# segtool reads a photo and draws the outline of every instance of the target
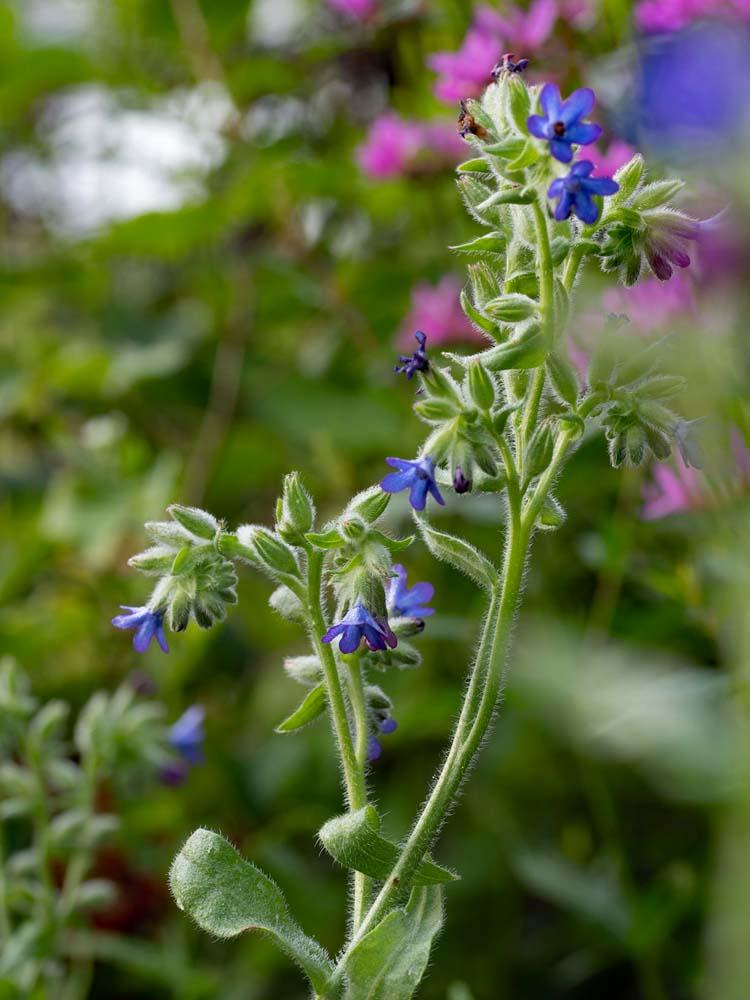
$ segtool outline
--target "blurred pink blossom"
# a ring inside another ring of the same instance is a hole
[[[632,158],[636,151],[632,146],[620,140],[613,140],[604,153],[595,147],[588,157],[595,163],[594,177],[612,177],[615,172]]]
[[[346,15],[355,20],[362,21],[366,21],[372,18],[378,8],[377,0],[327,0],[328,5],[332,8]]]
[[[434,171],[455,163],[466,154],[466,146],[453,125],[440,122],[420,122],[407,120],[390,111],[381,115],[374,121],[366,138],[356,151],[357,160],[362,171],[372,178],[383,179],[417,171]]]
[[[652,479],[644,485],[641,515],[645,520],[655,520],[677,513],[699,509],[705,505],[700,474],[694,469],[687,466],[680,455],[675,453],[675,467],[657,463],[652,470]]]
[[[670,321],[681,314],[695,312],[695,299],[692,285],[689,279],[683,275],[675,273],[669,281],[662,282],[655,278],[648,278],[629,288],[621,287],[613,287],[606,290],[602,297],[602,303],[607,313],[626,314],[636,332],[646,334],[662,331]]]
[[[521,55],[528,55],[541,46],[549,38],[558,17],[560,3],[556,0],[533,0],[527,11],[514,6],[505,6],[502,13],[489,5],[483,4],[476,8],[474,15],[474,26],[487,33],[493,33],[509,47],[516,47]]]
[[[723,16],[739,16],[743,18],[750,18],[750,0],[642,0],[636,7],[635,15],[638,26],[645,32],[652,33],[676,31],[688,24],[701,18]]]
[[[451,342],[482,339],[466,317],[460,305],[461,284],[453,275],[446,275],[435,285],[425,282],[417,284],[411,291],[411,308],[404,320],[397,335],[397,344],[411,349],[415,330],[423,330],[428,336],[427,349]]]
[[[500,41],[490,33],[472,26],[465,37],[460,49],[455,52],[442,51],[428,57],[426,64],[440,76],[434,87],[437,98],[447,103],[454,103],[464,98],[478,96],[491,80],[491,71],[501,55]]]

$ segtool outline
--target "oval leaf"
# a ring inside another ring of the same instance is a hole
[[[449,563],[471,578],[479,587],[490,589],[497,584],[497,571],[493,564],[474,546],[462,539],[437,530],[422,519],[415,516],[422,537],[431,553],[438,559]]]
[[[311,690],[292,714],[276,727],[276,733],[287,733],[299,730],[311,723],[325,711],[327,701],[326,696],[325,685],[321,682]]]
[[[361,809],[329,820],[320,830],[318,836],[322,844],[331,856],[343,866],[381,880],[388,878],[400,854],[399,848],[380,834],[380,821],[374,806],[366,806]],[[433,885],[456,880],[456,874],[425,859],[418,868],[414,878],[415,885]]]
[[[254,929],[268,934],[280,948],[303,969],[317,993],[324,993],[333,966],[323,948],[305,934],[290,915],[285,897],[277,885],[259,869],[243,859],[225,838],[207,829],[198,829],[191,836],[173,862],[169,876],[170,887],[178,906],[192,917],[201,928],[220,938],[231,938],[245,931]]]
[[[346,967],[349,987],[346,994],[346,1000],[412,1000],[426,969],[433,940],[441,928],[443,918],[442,891],[439,887],[413,889],[406,907],[393,910],[355,946],[350,955]]]

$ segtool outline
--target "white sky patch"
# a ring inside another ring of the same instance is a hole
[[[172,210],[203,196],[205,176],[223,162],[228,148],[220,132],[233,112],[231,101],[219,85],[213,83],[171,93],[144,108],[132,106],[133,95],[94,85],[70,89],[51,99],[38,125],[39,138],[45,154],[29,148],[12,150],[0,159],[0,184],[7,199],[18,212],[42,218],[57,234],[76,237],[86,235],[114,221],[123,220],[151,211]]]

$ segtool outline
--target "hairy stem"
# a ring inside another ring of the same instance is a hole
[[[321,603],[322,568],[323,554],[311,548],[308,552],[308,603],[311,622],[310,635],[312,643],[322,665],[326,688],[328,705],[343,771],[347,802],[351,811],[361,808],[368,802],[363,772],[359,766],[347,715],[347,711],[336,661],[330,645],[322,642],[321,638],[326,629]]]
[[[537,199],[532,204],[537,238],[538,254],[539,308],[541,328],[546,342],[551,345],[554,333],[554,268],[552,258],[548,226],[544,210]],[[522,423],[522,441],[526,443],[535,428],[546,377],[545,367],[541,365],[535,370],[529,391]]]
[[[359,654],[355,653],[347,659],[349,697],[355,721],[355,750],[358,768],[363,784],[367,758],[368,728],[367,709],[365,697],[361,664]],[[370,877],[355,871],[353,879],[352,932],[356,932],[370,903],[372,884]]]

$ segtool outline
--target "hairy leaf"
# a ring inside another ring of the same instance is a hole
[[[178,906],[189,914],[202,929],[221,938],[230,938],[248,930],[258,930],[269,935],[279,947],[301,967],[318,993],[323,993],[333,967],[323,948],[305,934],[290,915],[285,897],[277,885],[264,873],[243,858],[225,838],[207,829],[198,829],[189,838],[173,862],[169,876],[170,887]]]
[[[286,733],[293,732],[305,727],[316,719],[326,710],[326,692],[324,683],[319,683],[309,692],[295,711],[276,727],[276,733]]]
[[[471,578],[478,586],[489,589],[497,584],[497,570],[489,560],[477,549],[465,540],[437,530],[422,519],[414,516],[425,543],[432,554],[438,559],[449,563]]]

